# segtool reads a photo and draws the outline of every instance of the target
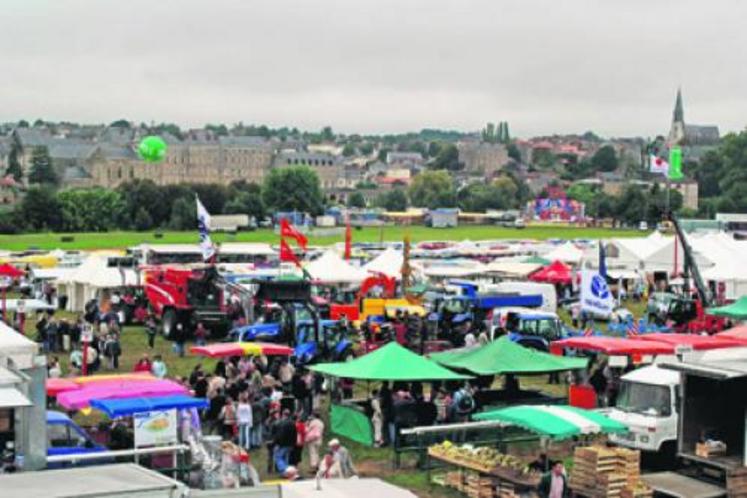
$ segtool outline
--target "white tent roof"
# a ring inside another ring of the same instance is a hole
[[[525,263],[518,261],[514,261],[510,260],[506,261],[497,260],[488,264],[485,270],[486,272],[495,273],[522,278],[530,274],[539,269],[543,265],[531,263]]]
[[[99,288],[113,288],[120,287],[124,285],[137,285],[137,277],[134,270],[129,268],[121,269],[108,266],[106,257],[91,255],[79,266],[73,269],[64,279],[65,282],[79,283]]]
[[[585,253],[570,241],[556,247],[549,252],[542,256],[543,257],[552,261],[558,260],[565,263],[570,263],[577,266]]]
[[[377,272],[382,273],[390,277],[401,278],[401,269],[403,265],[404,259],[402,251],[389,247],[375,258],[362,267],[369,272]]]
[[[313,279],[326,283],[360,283],[367,277],[367,273],[363,269],[355,267],[351,265],[340,257],[335,251],[328,250],[320,257],[305,266],[306,271],[310,274]]]
[[[282,485],[282,497],[287,498],[315,498],[319,496],[326,498],[348,498],[354,496],[358,498],[416,498],[416,495],[409,491],[387,483],[379,479],[365,478],[367,479],[325,479],[320,481],[321,491],[317,490],[316,480],[301,480]]]
[[[32,364],[33,358],[36,354],[39,346],[34,342],[2,322],[0,322],[0,357],[12,358],[18,368],[29,368]]]

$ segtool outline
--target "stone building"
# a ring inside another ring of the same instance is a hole
[[[485,177],[493,177],[509,162],[509,158],[507,148],[502,144],[496,144],[474,141],[464,141],[457,144],[459,155],[459,161],[464,164],[464,172],[473,175],[479,175]]]
[[[332,191],[338,189],[354,188],[356,183],[360,180],[360,176],[348,174],[345,164],[336,156],[329,154],[312,152],[296,151],[283,151],[276,155],[272,166],[276,168],[295,166],[308,166],[316,172],[319,178],[322,190],[327,191]]]
[[[697,160],[707,151],[716,147],[720,141],[720,134],[718,126],[712,125],[702,125],[686,124],[684,118],[684,109],[681,91],[678,88],[673,115],[672,122],[668,138],[668,144],[671,146],[676,145],[680,146],[686,159]]]

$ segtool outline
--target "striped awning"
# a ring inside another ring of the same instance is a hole
[[[519,426],[536,433],[558,439],[563,439],[579,435],[590,434],[627,432],[628,428],[623,424],[613,420],[598,412],[562,405],[522,405],[476,414],[473,419],[483,421],[499,421],[507,424]]]
[[[289,356],[293,354],[293,349],[287,346],[275,344],[256,342],[231,342],[229,343],[219,343],[203,346],[197,346],[190,348],[193,354],[215,358],[238,356],[258,356],[262,355],[267,356]]]

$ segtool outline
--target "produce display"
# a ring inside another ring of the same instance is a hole
[[[494,448],[484,447],[476,447],[467,444],[458,446],[449,441],[444,441],[443,443],[434,445],[429,448],[429,452],[436,457],[440,457],[488,472],[500,468],[510,470],[517,475],[522,476],[528,476],[539,475],[538,473],[530,469],[528,465],[523,461],[515,456],[501,453]]]

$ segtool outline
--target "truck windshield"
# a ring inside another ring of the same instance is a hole
[[[662,386],[622,381],[616,405],[618,409],[627,412],[632,412],[661,417],[665,417],[671,415],[671,405],[670,390],[668,386]]]
[[[550,338],[555,338],[560,337],[558,321],[552,318],[545,319],[521,320],[519,327],[519,333],[526,335],[532,335]]]
[[[455,314],[459,314],[463,313],[468,312],[467,301],[463,299],[445,299],[441,304],[441,311],[449,312]]]

